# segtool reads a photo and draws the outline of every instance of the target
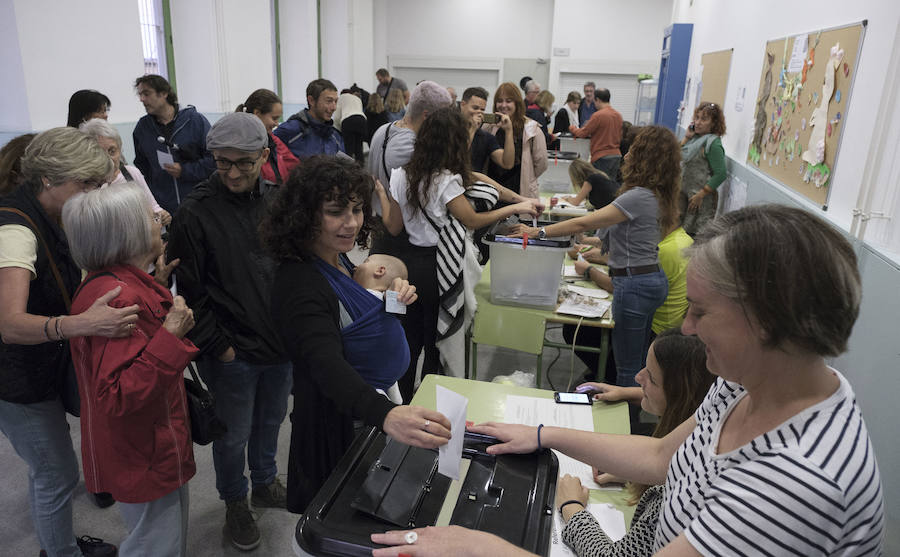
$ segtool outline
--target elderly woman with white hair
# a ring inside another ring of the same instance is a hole
[[[82,454],[85,483],[88,490],[113,494],[130,534],[120,545],[122,555],[186,556],[188,512],[188,481],[195,473],[183,375],[183,370],[199,351],[185,336],[194,324],[193,314],[180,296],[175,297],[143,270],[162,253],[161,218],[152,212],[141,189],[132,184],[113,184],[101,190],[81,193],[68,200],[61,217],[70,240],[72,259],[88,273],[71,303],[74,312],[91,306],[102,293],[119,286],[121,293],[110,303],[118,307],[138,305],[138,320],[128,336],[111,339],[99,336],[86,336],[72,340],[71,349],[78,378],[81,401]]]
[[[171,215],[159,205],[148,186],[145,178],[138,168],[132,165],[127,165],[122,157],[122,139],[118,132],[106,119],[94,118],[80,124],[79,129],[95,139],[111,158],[117,170],[116,176],[111,180],[110,184],[133,182],[141,187],[147,199],[154,214],[160,215],[162,226],[168,226],[172,219]]]
[[[78,130],[66,127],[52,129],[39,134],[28,146],[20,164],[26,181],[0,202],[0,392],[0,429],[29,468],[29,498],[37,539],[48,555],[78,556],[94,542],[85,539],[76,544],[72,521],[72,494],[79,481],[78,464],[73,449],[61,395],[72,392],[61,387],[72,366],[67,339],[83,336],[115,337],[131,334],[138,307],[133,305],[107,306],[119,293],[119,286],[111,286],[89,305],[70,313],[70,300],[81,280],[81,270],[70,255],[67,237],[59,222],[64,203],[76,193],[96,189],[114,173],[114,164],[94,140]]]

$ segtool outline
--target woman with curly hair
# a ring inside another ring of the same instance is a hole
[[[404,399],[412,396],[419,354],[426,351],[422,374],[440,373],[441,365],[437,347],[440,298],[437,250],[442,229],[458,220],[467,230],[482,228],[514,214],[526,213],[533,216],[539,214],[535,200],[526,200],[494,210],[476,212],[466,192],[472,187],[467,122],[456,108],[442,108],[430,115],[420,128],[411,160],[403,168],[393,170],[390,182],[391,200],[376,186],[384,210],[383,220],[388,231],[395,235],[405,228],[411,245],[405,253],[394,253],[407,265],[410,281],[416,284],[419,303],[409,309],[404,323],[411,356],[409,370],[399,383]],[[465,250],[469,244],[459,237],[458,247]],[[493,206],[500,194],[488,187],[488,192],[494,191]],[[450,274],[457,268],[444,270]],[[467,236],[465,231],[458,236]]]
[[[654,313],[665,300],[668,292],[668,280],[659,263],[657,245],[662,238],[663,231],[669,231],[676,225],[679,217],[677,204],[680,182],[680,151],[678,142],[671,131],[659,126],[649,126],[638,135],[624,160],[623,172],[624,182],[615,201],[593,213],[538,229],[521,225],[518,232],[539,238],[561,236],[608,227],[610,252],[608,260],[609,272],[615,292],[612,309],[615,326],[611,335],[617,370],[616,385],[635,386],[635,374],[644,367]]]
[[[365,248],[371,228],[373,178],[354,162],[325,156],[308,158],[292,173],[273,201],[269,214],[260,226],[260,239],[280,264],[273,283],[271,312],[294,366],[294,402],[288,474],[288,510],[302,514],[353,440],[358,426],[375,426],[402,443],[431,449],[446,443],[450,436],[450,422],[442,414],[420,407],[402,406],[376,390],[387,391],[408,368],[409,352],[399,320],[385,313],[383,303],[352,279],[354,266],[345,254],[357,245]],[[416,300],[415,287],[398,277],[389,288],[397,292],[399,301],[410,304]]]
[[[690,236],[694,237],[704,225],[715,217],[718,203],[717,189],[727,177],[724,150],[721,139],[726,130],[724,114],[719,106],[710,102],[702,102],[694,112],[693,118],[682,142],[682,178],[681,199],[683,214],[683,227]]]
[[[528,198],[538,198],[538,178],[548,167],[546,139],[539,123],[527,117],[524,100],[518,87],[514,83],[507,82],[500,85],[494,95],[493,112],[505,114],[511,119],[514,137],[515,155],[515,163],[512,169],[505,169],[491,161],[488,171],[488,175],[502,185]],[[504,145],[506,130],[497,124],[485,126],[485,130],[495,135],[499,144]]]

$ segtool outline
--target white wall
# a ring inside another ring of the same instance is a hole
[[[195,105],[200,112],[210,113],[230,112],[257,88],[275,89],[275,77],[272,63],[271,16],[269,0],[196,0],[192,2],[171,2],[171,9],[177,85],[179,103]]]
[[[845,120],[838,161],[830,184],[829,209],[824,215],[843,229],[849,228],[871,142],[871,134],[878,116],[877,112],[900,10],[900,2],[885,2],[881,0],[858,0],[851,2],[824,0],[812,6],[809,2],[784,3],[777,0],[760,0],[756,2],[716,2],[712,0],[693,0],[677,0],[673,8],[673,17],[676,22],[694,23],[689,75],[699,75],[701,54],[734,47],[725,105],[725,112],[728,130],[723,142],[728,155],[739,161],[745,161],[753,128],[754,104],[758,90],[765,46],[768,40],[856,22],[868,19],[864,43],[855,69],[856,75]],[[747,96],[742,113],[735,110],[736,94],[740,87],[747,87]]]
[[[1,2],[0,7],[0,73],[3,77],[4,86],[0,88],[0,115],[0,132],[7,132],[14,133],[20,130],[27,130],[31,128],[30,116],[28,108],[28,100],[25,89],[25,77],[19,45],[15,7],[12,2]]]
[[[61,2],[50,0],[9,0],[0,14],[4,20],[3,26],[15,25],[17,30],[19,58],[17,64],[15,48],[6,48],[12,36],[4,34],[2,62],[3,88],[12,87],[18,91],[4,93],[1,112],[18,111],[17,116],[3,116],[3,126],[20,126],[24,129],[14,131],[39,130],[65,125],[69,96],[78,89],[96,89],[107,95],[111,101],[110,122],[135,121],[144,111],[134,95],[132,84],[134,79],[143,74],[143,59],[137,2],[112,2],[104,0],[84,0],[80,2]]]
[[[281,60],[282,72],[282,98],[285,104],[306,106],[305,91],[308,83],[318,77],[318,72],[316,0],[281,0],[279,4],[280,16]]]

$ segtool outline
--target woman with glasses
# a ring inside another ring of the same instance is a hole
[[[715,103],[703,102],[695,109],[692,121],[682,142],[682,174],[681,209],[684,213],[683,218],[683,227],[692,238],[709,221],[715,217],[718,201],[717,188],[722,184],[726,177],[725,155],[721,140],[726,130],[724,114],[721,108]]]
[[[0,376],[0,428],[29,468],[29,496],[36,536],[48,555],[81,556],[79,545],[94,543],[87,539],[76,545],[72,520],[72,494],[79,481],[78,464],[73,450],[61,394],[72,392],[62,387],[72,365],[67,339],[83,336],[120,337],[132,334],[137,317],[138,305],[110,304],[120,292],[119,286],[106,291],[83,311],[69,315],[70,301],[81,279],[81,269],[71,257],[67,237],[59,223],[64,203],[76,193],[96,189],[114,175],[115,168],[111,159],[95,140],[74,128],[54,128],[38,135],[27,148],[20,164],[25,180],[14,192],[0,200]],[[76,404],[77,395],[67,401]]]
[[[74,261],[88,273],[72,300],[73,312],[88,308],[110,288],[122,289],[114,304],[139,306],[138,320],[125,337],[111,339],[93,334],[72,340],[72,353],[78,380],[81,403],[81,444],[85,483],[88,491],[112,493],[129,533],[119,546],[122,556],[183,557],[186,553],[188,514],[188,482],[195,470],[182,371],[199,351],[184,335],[194,326],[193,313],[181,296],[175,297],[144,270],[162,255],[161,218],[153,212],[142,190],[134,184],[114,184],[103,189],[76,194],[66,204],[61,215]]]

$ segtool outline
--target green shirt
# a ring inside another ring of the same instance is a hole
[[[686,295],[686,272],[688,261],[682,254],[683,250],[693,244],[693,240],[681,226],[667,235],[658,245],[658,256],[660,265],[667,276],[669,287],[668,294],[663,304],[659,307],[654,315],[652,326],[653,333],[659,334],[667,329],[680,326],[686,314],[688,306]]]

